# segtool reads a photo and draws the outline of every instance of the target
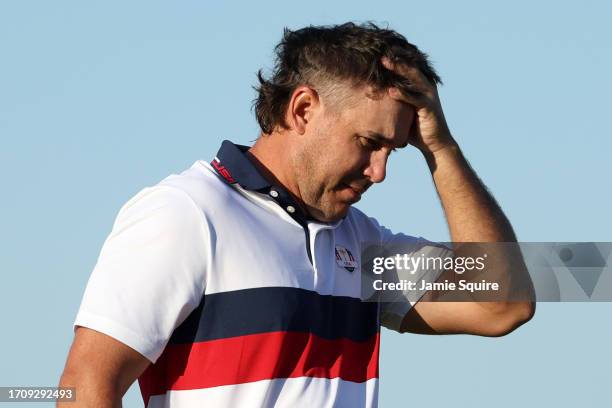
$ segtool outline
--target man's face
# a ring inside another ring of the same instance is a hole
[[[355,89],[349,108],[330,109],[323,99],[318,114],[310,121],[301,141],[300,152],[297,156],[295,166],[297,170],[295,175],[301,198],[311,215],[316,219],[326,222],[337,221],[346,215],[350,206],[360,200],[362,194],[374,183],[382,182],[385,178],[387,160],[393,149],[405,146],[408,142],[409,132],[415,117],[414,109],[408,105],[392,99],[384,92],[375,95],[370,88]]]

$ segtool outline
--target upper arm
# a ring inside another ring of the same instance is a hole
[[[122,397],[130,386],[142,373],[150,363],[148,359],[133,349],[105,334],[83,327],[78,327],[65,366],[60,382],[61,387],[75,387],[77,401],[85,406],[94,402],[101,403],[105,402],[109,405],[118,405]],[[75,403],[69,403],[72,408]]]
[[[78,395],[85,393],[101,406],[120,405],[121,396],[150,363],[158,359],[175,329],[199,304],[205,289],[208,255],[211,251],[206,220],[200,210],[186,193],[173,188],[163,187],[144,190],[124,206],[120,212],[88,282],[75,323],[77,329],[62,378],[62,384],[79,383]]]
[[[175,328],[198,306],[205,289],[209,241],[203,217],[186,193],[167,187],[145,190],[129,202],[120,212],[111,233],[105,242],[98,260],[88,282],[74,326],[87,327],[109,336],[139,352],[153,362],[159,358]]]
[[[431,300],[433,293],[420,289],[421,281],[429,282],[444,281],[447,277],[451,282],[457,274],[452,269],[420,268],[409,270],[398,267],[390,272],[390,282],[413,281],[417,289],[411,289],[384,294],[386,301],[383,305],[381,321],[385,327],[401,332],[409,332],[423,334],[472,334],[486,336],[500,336],[510,332],[530,319],[534,312],[534,303],[526,301],[517,302],[503,301],[453,301]],[[384,257],[392,257],[396,254],[405,254],[414,259],[446,259],[453,256],[453,251],[443,245],[402,234],[395,234],[384,227],[380,227],[381,234],[380,255]]]
[[[527,321],[533,316],[534,304],[530,302],[511,302],[507,303],[495,302],[466,302],[422,301],[415,304],[406,314],[403,318],[400,331],[422,334],[470,334],[486,336],[501,336],[509,333]]]
[[[486,336],[501,336],[509,333],[532,318],[535,311],[535,302],[529,300],[534,298],[530,291],[530,281],[519,252],[518,259],[513,246],[493,244],[487,247],[484,257],[488,256],[486,264],[470,273],[463,275],[466,269],[451,268],[443,270],[434,280],[444,284],[448,283],[456,285],[449,289],[429,290],[404,316],[400,330],[416,333],[433,334],[470,334]],[[485,276],[491,282],[497,284],[500,289],[491,289],[470,291],[466,289],[461,289],[462,284],[477,282]],[[473,255],[474,248],[483,251],[477,243],[471,246],[462,246],[455,248],[449,259],[465,260],[465,255]]]

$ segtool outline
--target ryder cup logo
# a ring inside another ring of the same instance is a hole
[[[350,272],[353,272],[357,266],[357,262],[353,255],[349,250],[345,248],[340,246],[335,246],[335,255],[337,264],[345,269]]]

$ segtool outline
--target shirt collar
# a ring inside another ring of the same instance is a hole
[[[248,146],[237,145],[228,140],[224,140],[216,156],[211,164],[218,174],[222,176],[229,184],[233,184],[237,183],[244,188],[248,190],[258,191],[266,189],[272,186],[270,182],[263,177],[246,155],[249,148]]]
[[[314,221],[306,214],[301,211],[300,207],[286,189],[281,186],[274,185],[263,176],[247,156],[246,153],[250,147],[235,144],[228,140],[224,140],[216,156],[211,163],[214,170],[229,184],[238,184],[244,189],[265,194],[274,200],[295,220],[299,223],[304,226],[310,221]]]

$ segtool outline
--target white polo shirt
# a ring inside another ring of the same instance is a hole
[[[396,330],[412,303],[405,299],[389,305],[361,300],[361,249],[364,243],[378,243],[382,247],[402,243],[402,247],[424,252],[430,243],[425,240],[391,232],[353,207],[344,219],[331,225],[307,219],[287,192],[264,179],[243,153],[248,148],[225,141],[212,165],[198,160],[191,168],[135,195],[120,211],[89,280],[75,324],[102,332],[133,348],[153,363],[138,380],[146,407],[372,407],[377,405],[380,325]]]

